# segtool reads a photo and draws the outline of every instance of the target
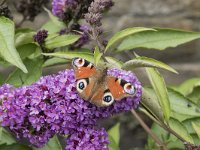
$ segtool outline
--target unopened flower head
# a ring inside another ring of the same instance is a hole
[[[82,18],[83,18],[84,14],[88,12],[88,8],[93,0],[53,0],[52,5],[52,13],[59,18],[65,22],[69,22],[73,19],[78,20]]]
[[[49,0],[20,0],[20,1],[16,3],[16,8],[18,12],[22,13],[23,16],[27,19],[31,21],[34,21],[35,17],[43,10],[43,7],[41,6],[46,6],[44,5],[48,4]]]
[[[34,41],[38,43],[39,45],[43,44],[45,40],[48,36],[48,31],[46,30],[39,30],[33,37]]]

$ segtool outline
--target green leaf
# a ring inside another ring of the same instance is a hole
[[[3,150],[31,150],[33,149],[29,147],[21,144],[17,144],[7,145],[3,144],[5,145],[0,145],[0,149]]]
[[[18,47],[25,44],[32,43],[33,43],[33,36],[37,33],[35,32],[28,32],[26,33],[19,33],[15,35],[15,46]]]
[[[174,29],[158,28],[154,28],[156,29],[156,33],[155,31],[145,31],[137,33],[127,38],[122,42],[118,48],[118,51],[131,50],[135,48],[146,48],[150,49],[163,50],[169,47],[175,47],[181,44],[200,38],[200,33],[194,32],[185,31],[181,30]]]
[[[197,134],[191,134],[191,135],[193,139],[194,143],[199,145],[200,143],[200,139]]]
[[[1,73],[0,75],[0,85],[2,85],[4,81],[4,77]]]
[[[59,21],[59,18],[55,16],[51,13],[51,11],[44,7],[44,10],[48,13],[49,17],[54,24],[54,26],[59,26],[57,27],[63,28],[67,26],[65,25],[64,22]]]
[[[177,91],[170,89],[168,89],[169,93],[171,109],[172,110],[177,113],[180,114],[185,115],[186,117],[186,115],[190,118],[194,117],[198,117],[199,116],[200,118],[200,108],[196,105],[194,103],[190,102],[190,100],[182,95],[182,94],[177,92]],[[180,118],[175,118],[178,119]]]
[[[113,137],[113,138],[117,145],[118,144],[119,146],[120,134],[120,123],[117,123],[116,125],[111,128],[108,132],[109,135]]]
[[[192,143],[193,145],[194,142],[192,138],[183,124],[177,120],[173,118],[170,118],[169,123],[170,128],[174,131],[185,140],[188,142]]]
[[[50,20],[51,21],[46,22],[41,28],[42,31],[43,29],[48,31],[49,34],[57,33],[60,32],[60,31],[62,28],[58,26],[54,26],[56,25]]]
[[[97,67],[99,60],[100,62],[101,56],[102,58],[103,53],[101,53],[98,46],[95,47],[94,56],[94,63]]]
[[[161,108],[162,108],[165,120],[168,121],[170,117],[170,112],[171,112],[169,99],[168,92],[166,87],[165,82],[163,78],[159,72],[158,73],[157,69],[151,68],[146,68],[147,73],[152,86],[153,86],[153,88],[156,94],[157,98],[159,101]]]
[[[200,139],[200,124],[199,124],[192,122],[192,125],[194,129],[199,137]]]
[[[189,94],[187,96],[189,99],[200,107],[200,82],[197,84],[196,85],[193,89],[193,91]]]
[[[189,133],[192,134],[196,134],[196,132],[194,128],[192,123],[199,124],[200,124],[200,116],[198,117],[197,117],[189,119],[184,120],[182,123],[186,128]]]
[[[26,73],[28,72],[19,55],[15,47],[14,42],[14,34],[15,30],[14,23],[10,20],[9,19],[4,17],[0,17],[0,55],[7,61],[21,69],[24,73]]]
[[[39,149],[37,148],[33,148],[33,150],[62,150],[62,147],[59,141],[57,136],[55,135],[54,137],[50,139],[50,140],[44,147]]]
[[[106,51],[114,44],[118,41],[124,38],[133,34],[135,34],[139,32],[150,30],[155,31],[154,29],[148,28],[138,27],[134,27],[132,28],[128,28],[118,32],[109,40],[105,50]]]
[[[79,35],[62,35],[58,36],[54,38],[48,39],[50,40],[45,40],[45,47],[48,49],[52,49],[65,46],[72,44],[77,41],[80,37]]]
[[[71,62],[71,61],[61,58],[53,57],[55,58],[51,58],[46,61],[45,62],[43,65],[43,67],[48,67],[58,65],[69,63]]]
[[[37,45],[33,43],[28,43],[30,44],[26,44],[18,47],[17,50],[22,60],[28,57],[32,54],[36,52],[36,49],[39,47]]]
[[[16,87],[18,87],[22,85],[29,85],[38,80],[40,77],[42,73],[42,68],[43,60],[38,58],[39,59],[35,59],[33,60],[27,59],[24,61],[26,66],[27,66],[27,68],[29,72],[26,74],[24,74],[21,70],[17,69],[9,75],[8,80],[7,78],[6,83],[8,83],[14,85]]]
[[[87,60],[91,62],[92,63],[94,63],[94,57],[93,53],[87,52],[82,52],[78,51],[78,52],[65,51],[65,52],[48,53],[43,53],[43,55],[48,56],[52,56],[56,57],[63,58],[70,60],[76,57],[79,57]],[[123,63],[120,61],[112,57],[105,57],[108,63],[107,64],[108,67],[111,68],[115,67],[116,68],[121,68],[121,67]],[[102,66],[106,64],[102,61],[102,58],[99,63],[99,66]]]
[[[162,110],[160,106],[156,96],[155,93],[152,93],[152,90],[147,88],[142,88],[142,100],[141,102],[144,107],[145,108],[146,108],[149,113],[150,111],[150,114],[153,114],[153,118],[154,117],[161,121],[164,121],[163,114]]]
[[[180,121],[182,121],[190,118],[199,117],[200,115],[200,111],[198,106],[193,103],[192,103],[185,97],[180,93],[172,89],[168,89],[169,101],[170,99],[171,116],[176,119]],[[152,110],[156,111],[156,108],[158,112],[157,113],[161,111],[158,107],[155,107],[156,105],[157,104],[152,102],[155,101],[157,100],[155,92],[154,93],[153,89],[147,88],[146,87],[144,91],[143,89],[143,97],[147,95],[146,92],[148,92],[148,96],[149,95],[146,99],[144,104],[152,103],[151,107],[149,107],[152,112]],[[142,105],[144,100],[142,98]],[[149,97],[151,97],[151,98],[147,98]],[[149,102],[150,100],[151,102]],[[153,114],[155,114],[154,112]]]
[[[110,143],[109,146],[108,144],[109,150],[120,150],[119,146],[118,146],[112,136],[109,135],[109,139]]]
[[[113,57],[106,56],[108,57],[105,57],[108,63],[107,65],[111,66],[110,67],[111,69],[112,67],[121,69],[121,68],[123,64],[123,62]]]
[[[0,145],[4,144],[9,145],[16,143],[16,142],[15,138],[10,134],[12,133],[10,133],[5,129],[2,127],[0,127]]]
[[[70,60],[76,57],[84,58],[85,59],[93,63],[94,63],[94,58],[92,53],[86,52],[77,52],[65,51],[67,52],[63,52],[49,53],[43,53],[43,55],[48,56],[52,56],[62,58],[68,59]]]
[[[119,130],[120,132],[120,124],[119,123],[117,124],[108,131],[109,138],[110,142],[109,146],[109,150],[120,150],[119,147],[120,134]]]
[[[15,31],[15,33],[16,35],[20,33],[20,34],[25,33],[34,32],[34,30],[30,28],[17,28]]]
[[[59,31],[66,28],[66,26],[63,22],[59,21],[59,18],[58,18],[51,13],[48,9],[44,8],[47,13],[48,13],[50,20],[51,21],[49,21],[43,25],[41,29],[49,30],[48,31],[49,34],[56,33],[61,32]]]
[[[170,150],[175,149],[173,150],[177,150],[181,149],[180,150],[184,149],[184,147],[183,143],[179,140],[173,135],[168,132],[155,123],[154,122],[151,128],[151,129],[163,143],[166,143],[167,148]],[[148,136],[148,148],[150,148],[146,150],[153,150],[157,149],[160,150],[160,148],[151,137],[152,136]]]
[[[158,68],[165,69],[174,73],[176,73],[178,72],[171,67],[164,63],[154,59],[142,56],[140,57],[141,56],[137,57],[124,63],[122,67],[122,69],[126,69],[130,70],[134,69],[138,67],[149,67]]]
[[[190,79],[184,82],[179,86],[175,89],[177,90],[181,93],[186,96],[186,95],[190,94],[193,90],[193,89],[198,82],[200,82],[200,78],[194,78]]]

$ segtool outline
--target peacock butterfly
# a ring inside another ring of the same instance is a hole
[[[98,106],[108,106],[112,104],[115,100],[118,101],[125,97],[134,96],[136,92],[136,90],[133,84],[122,79],[107,75],[107,71],[106,69],[102,70],[96,67],[90,62],[82,58],[74,58],[72,61],[72,65],[75,73],[76,83],[76,88],[81,98],[94,104]]]

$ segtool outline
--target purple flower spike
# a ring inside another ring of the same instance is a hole
[[[53,0],[52,5],[52,13],[59,18],[64,21],[69,21],[71,20],[73,15],[73,11],[77,8],[78,4],[76,0]]]
[[[39,45],[43,44],[45,40],[48,36],[48,31],[46,30],[41,30],[37,32],[33,37],[34,41],[38,43]]]
[[[67,70],[59,72],[57,75],[52,75],[43,77],[37,82],[29,86],[26,86],[16,89],[9,85],[3,85],[0,89],[0,98],[1,102],[0,111],[0,118],[1,126],[7,127],[15,134],[18,139],[27,139],[32,146],[41,147],[52,137],[56,134],[69,135],[69,139],[67,139],[67,144],[66,149],[69,150],[83,147],[84,150],[93,149],[108,149],[108,138],[104,129],[96,129],[98,119],[110,117],[112,115],[138,107],[139,102],[141,98],[141,84],[132,72],[115,69],[108,70],[108,75],[118,77],[130,82],[135,86],[136,92],[135,97],[124,98],[123,100],[115,102],[114,104],[108,107],[98,107],[82,99],[77,93],[75,79],[73,70]]]
[[[86,25],[80,25],[79,29],[82,33],[83,32],[80,38],[77,42],[74,43],[74,46],[78,48],[81,47],[89,42],[89,34],[88,36],[89,27]]]

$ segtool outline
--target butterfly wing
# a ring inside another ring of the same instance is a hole
[[[94,76],[97,72],[97,70],[94,66],[93,64],[86,60],[81,58],[74,58],[72,62],[72,65],[75,72],[75,75],[76,79],[80,79],[87,78]]]
[[[108,88],[113,96],[115,100],[120,100],[125,97],[132,96],[134,96],[136,92],[135,89],[134,85],[133,85],[130,83],[122,79],[110,76],[107,76],[106,81]]]
[[[99,72],[95,67],[93,64],[86,60],[81,58],[74,58],[72,62],[72,65],[75,72],[75,77],[77,81],[76,86],[76,88],[81,98],[82,98],[87,101],[90,99],[91,99],[93,93],[96,80],[96,74],[100,73]]]

